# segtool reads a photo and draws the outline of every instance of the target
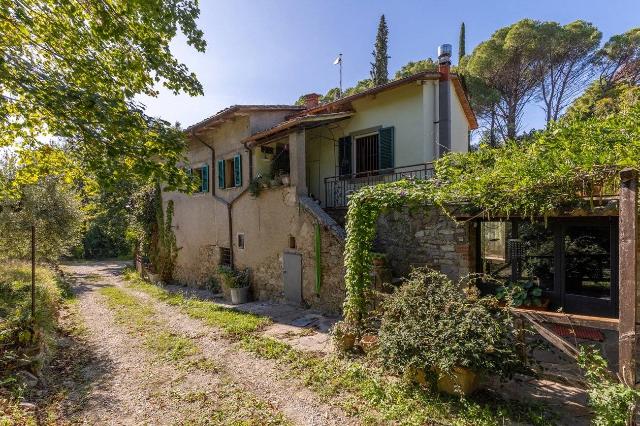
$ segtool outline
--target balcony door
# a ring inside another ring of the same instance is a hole
[[[356,172],[357,176],[367,175],[380,169],[379,164],[379,133],[375,133],[355,138],[355,146]]]

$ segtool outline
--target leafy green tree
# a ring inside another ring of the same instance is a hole
[[[465,24],[463,21],[460,28],[459,38],[458,55],[459,63],[466,54],[466,39],[465,28]]]
[[[187,179],[186,174],[174,166],[183,158],[184,136],[179,129],[162,120],[148,116],[143,105],[135,99],[140,95],[156,96],[158,83],[176,93],[185,92],[190,95],[202,95],[202,88],[194,74],[172,56],[169,44],[179,31],[184,35],[188,44],[201,52],[206,48],[203,33],[195,26],[199,11],[196,1],[150,0],[94,0],[78,1],[56,0],[0,0],[0,147],[11,146],[28,154],[38,151],[26,148],[40,147],[62,137],[72,155],[104,185],[113,184],[122,175],[154,176],[174,187],[182,185]],[[35,167],[23,167],[19,173],[36,174],[40,170]],[[55,159],[39,158],[39,163],[48,162],[51,169],[57,167]]]
[[[83,215],[79,198],[59,177],[51,175],[42,177],[34,184],[21,185],[15,198],[0,200],[0,258],[26,259],[31,257],[31,225],[36,227],[36,254],[39,260],[57,261],[61,256],[69,255],[72,248],[78,244],[80,240]],[[13,180],[20,169],[15,155],[6,155],[0,161],[0,180]]]
[[[543,48],[540,64],[542,68],[543,78],[541,83],[539,96],[547,123],[558,120],[561,114],[572,101],[583,91],[592,79],[594,72],[593,62],[594,56],[600,44],[601,33],[593,24],[579,20],[563,26],[553,22],[545,22],[542,27],[547,43]]]
[[[622,34],[612,36],[597,54],[594,61],[599,71],[600,86],[603,93],[613,87],[616,83],[623,82],[630,84],[640,84],[640,28],[634,28]]]
[[[344,96],[348,96],[356,94],[362,92],[371,88],[375,87],[373,80],[369,79],[364,79],[357,82],[356,86],[349,88],[345,89],[343,95]]]
[[[499,99],[492,108],[497,134],[503,139],[514,139],[518,132],[524,108],[535,96],[543,79],[543,74],[540,64],[542,56],[541,51],[546,45],[544,29],[544,23],[528,19],[524,19],[514,24],[496,31],[489,40],[483,42],[474,49],[465,67],[465,73],[476,78],[493,94],[499,94]]]
[[[380,18],[376,39],[374,51],[371,53],[374,58],[374,62],[371,65],[371,79],[374,86],[377,86],[388,82],[388,58],[389,60],[388,51],[388,29],[384,14]]]
[[[411,61],[401,67],[402,68],[395,73],[394,79],[398,79],[408,77],[417,73],[427,71],[437,71],[437,63],[430,58],[426,58],[428,59],[420,60],[415,62]]]
[[[340,89],[337,87],[333,87],[335,88],[329,89],[325,95],[321,97],[320,101],[321,103],[325,103],[332,102],[339,99],[340,97]]]
[[[591,84],[587,90],[578,98],[572,104],[562,118],[563,120],[580,119],[587,119],[593,117],[598,117],[603,118],[609,115],[616,114],[627,113],[634,105],[640,105],[640,85],[632,84],[622,81],[612,85],[608,90],[603,88],[604,84],[600,79]]]

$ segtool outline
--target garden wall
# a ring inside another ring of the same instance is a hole
[[[378,229],[374,249],[379,252],[386,253],[388,261],[395,277],[407,276],[412,267],[426,266],[440,271],[455,281],[464,276],[474,271],[475,260],[473,254],[473,249],[475,242],[475,232],[473,232],[473,223],[457,223],[443,213],[437,206],[426,206],[419,210],[409,210],[395,211],[384,214],[378,219]]]

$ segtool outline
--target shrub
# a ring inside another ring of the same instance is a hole
[[[640,397],[640,391],[627,386],[614,378],[607,368],[607,363],[597,349],[589,346],[581,346],[578,358],[578,364],[585,372],[585,377],[588,383],[587,387],[590,405],[593,409],[595,416],[592,423],[597,426],[607,426],[626,425]]]
[[[465,367],[479,373],[492,373],[505,378],[523,367],[515,351],[516,346],[511,321],[507,310],[499,307],[495,297],[477,297],[477,291],[464,293],[460,287],[441,273],[426,269],[416,269],[411,274],[408,281],[386,301],[380,332],[380,352],[385,365],[398,372],[412,368],[437,369],[448,373],[455,367]]]

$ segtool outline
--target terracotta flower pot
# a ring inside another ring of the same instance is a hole
[[[350,351],[354,347],[356,339],[356,335],[348,333],[343,335],[339,338],[334,341],[337,349],[342,352]]]
[[[428,384],[426,373],[425,369],[423,368],[410,367],[407,372],[407,375],[411,381],[422,386],[427,386]]]
[[[368,353],[375,349],[378,345],[379,341],[379,339],[377,335],[373,335],[369,334],[368,335],[364,335],[360,340],[360,344],[362,348],[365,353]]]
[[[440,371],[437,372],[438,376],[437,385],[438,391],[452,395],[459,395],[466,396],[470,395],[477,389],[479,380],[477,373],[476,373],[469,369],[462,367],[454,367],[451,372],[447,373]]]

